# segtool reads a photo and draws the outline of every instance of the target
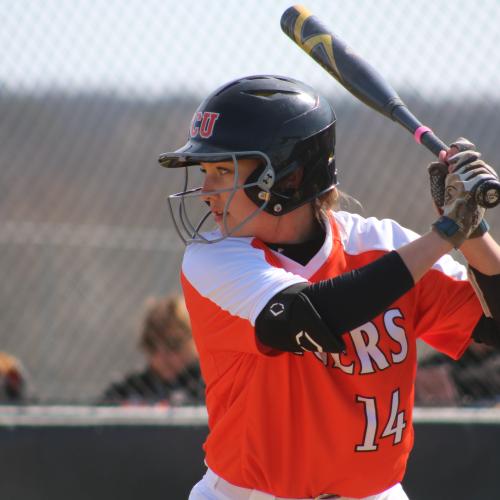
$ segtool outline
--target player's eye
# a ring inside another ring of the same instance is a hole
[[[223,167],[217,167],[217,171],[220,175],[224,175],[229,173],[231,172],[230,169]]]

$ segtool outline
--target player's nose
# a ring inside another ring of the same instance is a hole
[[[203,181],[202,186],[202,196],[203,200],[207,202],[211,199],[212,199],[217,195],[216,190],[215,182],[214,178],[210,174],[206,174]]]

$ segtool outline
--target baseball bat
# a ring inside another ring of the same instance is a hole
[[[289,8],[281,15],[281,27],[284,33],[318,63],[345,88],[352,94],[371,108],[403,126],[413,135],[417,143],[422,144],[434,154],[439,157],[440,152],[448,149],[447,145],[428,128],[422,124],[411,112],[388,81],[325,26],[320,20],[301,5],[296,5]],[[478,204],[490,209],[500,203],[500,183],[496,181],[484,181],[475,188],[474,195]]]

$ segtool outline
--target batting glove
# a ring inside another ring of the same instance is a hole
[[[468,234],[467,238],[477,238],[489,230],[489,226],[483,218],[484,209],[476,206],[476,217],[480,224],[473,223],[473,231],[466,230],[468,223],[462,218],[467,216],[464,212],[470,212],[475,204],[474,192],[478,185],[487,180],[498,180],[498,176],[492,168],[479,159],[481,155],[475,149],[475,145],[464,138],[460,138],[450,145],[450,149],[454,148],[457,152],[452,156],[439,162],[432,162],[428,168],[430,178],[431,194],[438,213],[443,216],[438,222],[442,228],[446,227],[447,233],[456,229],[457,235],[454,245],[458,248],[464,235]],[[446,223],[447,219],[453,219],[458,225],[459,229],[449,222]]]
[[[440,158],[440,161],[432,162],[428,167],[428,171],[430,179],[430,188],[435,207],[440,215],[443,215],[443,210],[445,191],[445,181],[446,177],[450,171],[446,157]],[[450,149],[455,148],[457,152],[470,151],[475,151],[476,146],[465,138],[461,137],[450,145]]]
[[[472,150],[466,150],[458,153],[448,158],[449,167],[451,171],[445,178],[444,203],[442,207],[442,216],[433,225],[437,231],[457,248],[468,238],[472,235],[483,219],[485,209],[477,204],[474,197],[474,191],[478,184],[487,180],[496,179],[496,174],[493,169],[479,159],[480,154]]]

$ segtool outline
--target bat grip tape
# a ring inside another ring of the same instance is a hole
[[[414,135],[414,137],[417,143],[420,144],[421,144],[421,139],[424,134],[428,132],[432,133],[432,130],[428,127],[424,126],[420,126],[415,130]]]

